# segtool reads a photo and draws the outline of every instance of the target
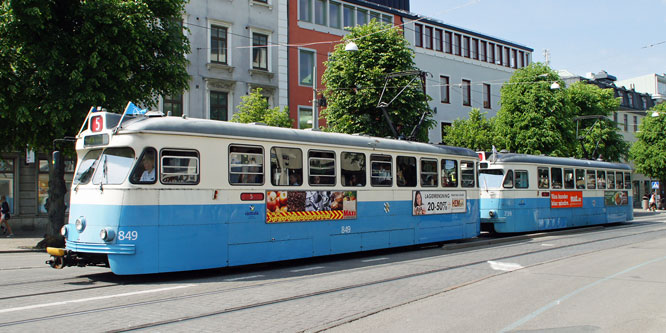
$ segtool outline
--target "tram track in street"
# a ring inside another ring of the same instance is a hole
[[[219,315],[299,300],[355,289],[373,286],[453,270],[470,267],[476,265],[483,264],[489,261],[500,261],[513,258],[579,246],[641,235],[643,234],[665,232],[666,228],[662,228],[643,231],[641,226],[635,226],[641,229],[628,234],[617,235],[559,246],[554,246],[505,256],[501,256],[454,265],[432,269],[415,273],[405,274],[354,284],[325,289],[252,303],[226,307],[217,310],[131,326],[120,329],[110,330],[110,332],[121,332],[146,329]],[[99,312],[105,312],[128,308],[159,304],[227,293],[241,290],[273,285],[279,285],[287,280],[263,282],[242,286],[178,296],[167,297],[149,301],[134,302],[126,304],[79,311],[75,313],[67,313],[4,323],[0,323],[0,327],[6,327],[46,320],[80,315]],[[479,280],[469,281],[464,284],[438,291],[437,295],[448,291],[479,282],[488,278],[509,272],[496,272]],[[554,259],[560,260],[596,252],[602,250],[594,250]],[[414,299],[407,301],[407,303],[432,296],[434,295],[421,295]],[[603,232],[611,231],[626,230],[626,228],[609,228]],[[312,277],[310,275],[288,280],[292,282],[296,279],[307,279]],[[372,269],[377,266],[369,266],[360,269]],[[546,262],[525,266],[527,267],[540,265]],[[391,307],[399,306],[405,303],[391,305]],[[456,253],[443,254],[448,257]],[[577,237],[575,235],[564,238]],[[480,247],[485,245],[479,243]]]

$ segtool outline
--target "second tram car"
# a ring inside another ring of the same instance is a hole
[[[53,267],[96,265],[108,265],[115,274],[139,274],[204,269],[429,243],[476,237],[479,233],[479,197],[476,172],[479,159],[473,151],[467,149],[372,137],[280,128],[191,118],[140,115],[133,116],[91,111],[77,139],[77,168],[71,191],[69,222],[61,229],[67,243],[64,249],[49,248]]]
[[[479,176],[481,229],[502,233],[510,233],[567,228],[581,226],[621,222],[625,222],[633,219],[633,213],[631,183],[631,167],[625,164],[566,158],[499,153],[491,155],[489,159],[480,163]]]

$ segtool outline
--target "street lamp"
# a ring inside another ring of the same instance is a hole
[[[347,43],[345,47],[345,51],[354,52],[358,51],[359,50],[357,44],[352,41],[351,41]]]

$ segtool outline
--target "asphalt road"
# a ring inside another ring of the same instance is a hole
[[[604,332],[663,332],[666,323],[666,226],[660,215],[639,218],[632,223],[505,239],[501,242],[482,240],[459,245],[394,250],[225,269],[132,277],[115,276],[104,268],[68,268],[56,271],[44,265],[47,255],[40,253],[1,253],[0,260],[0,332],[9,331],[156,331],[165,332],[200,331],[220,332],[257,331],[321,331],[366,332],[370,331],[495,332],[503,331]]]

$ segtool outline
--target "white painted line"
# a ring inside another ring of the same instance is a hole
[[[387,260],[390,258],[384,257],[380,258],[378,258],[362,260],[362,262],[371,262],[378,261]]]
[[[522,268],[524,267],[519,264],[515,263],[508,263],[492,261],[488,261],[488,263],[492,269],[496,270],[505,271],[514,271]]]
[[[171,287],[155,289],[132,292],[126,293],[95,297],[80,299],[49,303],[38,304],[34,305],[4,309],[0,309],[0,313],[14,312],[17,311],[28,310],[45,307],[59,306],[68,304],[77,303],[122,297],[138,295],[172,290],[190,287],[195,285],[193,284],[189,284],[187,285],[183,285]]]
[[[255,278],[264,277],[264,275],[251,275],[253,276],[248,276],[236,278],[230,279],[225,279],[225,281],[230,282],[242,280],[251,279]]]
[[[540,245],[546,247],[551,247],[555,246],[554,244],[544,243]]]
[[[326,267],[320,266],[315,266],[317,267],[312,267],[300,269],[291,270],[291,272],[300,272],[313,270],[322,269]]]

